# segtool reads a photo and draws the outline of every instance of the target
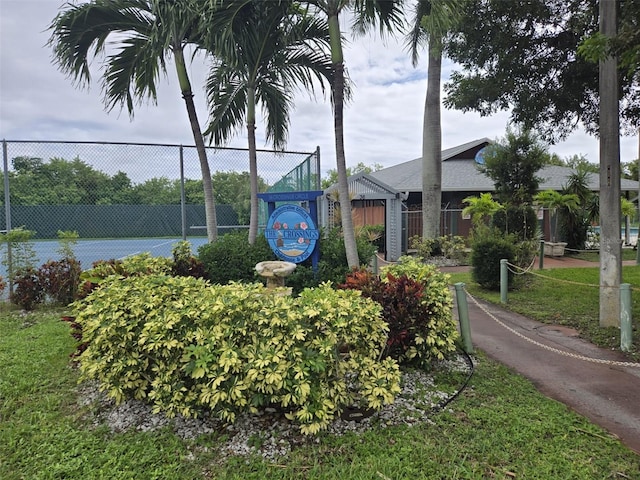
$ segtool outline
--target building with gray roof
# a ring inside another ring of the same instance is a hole
[[[465,205],[462,201],[467,197],[495,191],[494,182],[478,169],[476,158],[481,150],[492,142],[487,138],[482,138],[457,146],[442,151],[442,234],[468,235],[470,227],[470,220],[462,217],[461,212]],[[422,158],[417,158],[368,174],[361,174],[350,178],[350,189],[357,189],[364,185],[376,184],[390,198],[401,199],[403,207],[402,216],[403,246],[402,250],[406,251],[407,239],[415,235],[421,235],[422,225],[421,207],[422,203]],[[563,190],[574,170],[564,166],[546,166],[536,174],[542,179],[540,183],[540,191],[551,189],[559,191]],[[622,178],[621,191],[633,200],[637,198],[638,182]],[[599,174],[588,174],[587,183],[590,189],[595,192],[599,192]],[[390,258],[394,260],[398,253],[394,252]],[[356,192],[355,199],[364,198]],[[357,200],[353,206],[357,214]],[[391,213],[387,207],[386,216]],[[389,223],[388,217],[384,223]]]

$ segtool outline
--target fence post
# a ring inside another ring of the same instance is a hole
[[[4,138],[2,142],[3,146],[3,163],[4,185],[5,217],[5,229],[7,234],[11,233],[12,227],[11,211],[10,190],[8,164],[8,153],[7,142]],[[8,272],[7,276],[8,278],[9,294],[13,293],[13,269],[12,248],[11,243],[7,241],[7,252],[6,259]]]
[[[627,283],[620,284],[621,312],[620,324],[621,336],[620,345],[622,351],[630,351],[632,343],[632,313],[631,290],[631,285]]]
[[[506,304],[507,302],[508,280],[508,270],[507,266],[508,260],[506,259],[500,259],[500,293],[501,303]]]
[[[542,270],[543,270],[544,266],[544,251],[545,241],[543,240],[540,241],[539,258],[539,269]]]
[[[182,239],[183,241],[187,239],[186,204],[185,182],[184,173],[184,163],[183,146],[180,144],[179,149],[180,181],[181,203],[181,217]]]
[[[473,345],[472,343],[471,334],[468,311],[468,307],[466,295],[464,288],[465,284],[463,282],[459,282],[454,285],[455,287],[459,321],[461,335],[463,342],[465,352],[469,354],[474,353]]]

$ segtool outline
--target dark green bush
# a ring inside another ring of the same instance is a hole
[[[221,236],[215,243],[211,243],[200,246],[198,250],[198,258],[204,265],[206,278],[213,283],[225,284],[231,281],[244,282],[252,282],[256,281],[255,265],[261,261],[275,260],[276,258],[267,241],[261,234],[257,237],[254,245],[249,245],[247,232],[233,232]]]
[[[516,241],[514,237],[509,235],[504,236],[495,231],[487,231],[482,234],[475,234],[472,245],[471,263],[472,267],[472,277],[481,287],[492,290],[500,290],[500,259],[506,259],[513,264],[516,255],[515,246]],[[508,283],[512,286],[513,278],[513,274],[509,271]]]

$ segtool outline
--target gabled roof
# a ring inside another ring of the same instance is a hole
[[[369,174],[362,172],[348,177],[349,191],[355,195],[362,195],[371,198],[393,198],[399,193],[397,190]],[[324,191],[325,194],[337,193],[338,185],[334,184]]]
[[[451,148],[442,151],[442,183],[441,187],[443,192],[491,192],[495,190],[493,181],[478,170],[475,160],[476,153],[491,142],[488,138],[483,138]],[[417,158],[412,160],[383,169],[369,174],[374,178],[401,192],[422,192],[422,158]],[[561,191],[567,183],[569,178],[574,171],[570,167],[556,166],[546,166],[536,174],[542,179],[540,183],[540,190],[551,189]],[[621,179],[621,191],[638,191],[638,181]],[[588,174],[587,181],[589,188],[593,191],[599,191],[599,174]]]

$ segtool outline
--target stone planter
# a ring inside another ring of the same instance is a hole
[[[564,255],[565,248],[567,244],[566,242],[545,242],[544,247],[544,256],[550,256],[555,257]]]

